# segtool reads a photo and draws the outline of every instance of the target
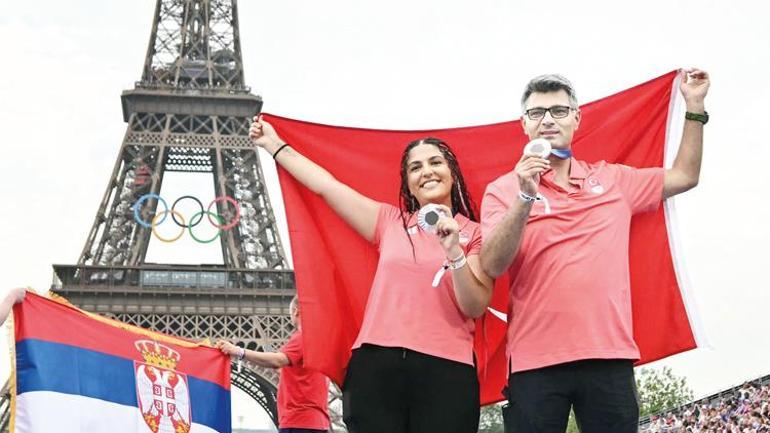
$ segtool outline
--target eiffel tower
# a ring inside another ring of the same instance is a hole
[[[150,39],[141,78],[133,89],[122,92],[123,121],[128,124],[114,168],[77,265],[54,265],[53,289],[78,307],[139,326],[190,339],[224,338],[254,350],[273,350],[283,344],[293,331],[288,306],[295,293],[294,272],[289,269],[266,188],[256,148],[247,136],[252,116],[260,112],[262,100],[245,85],[239,33],[237,0],[157,0]],[[232,227],[219,235],[224,265],[153,264],[145,262],[153,227],[145,223],[166,210],[158,199],[165,172],[213,174],[216,207],[211,209]],[[275,371],[251,365],[233,369],[232,383],[254,399],[277,424],[276,387],[278,378]],[[0,401],[0,429],[8,432],[9,418],[8,384]],[[332,420],[337,431],[345,430],[334,411],[336,394],[332,392]]]

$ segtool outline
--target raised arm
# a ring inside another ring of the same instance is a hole
[[[481,253],[481,267],[487,275],[493,278],[497,278],[505,272],[511,264],[518,251],[524,229],[528,220],[533,201],[517,196],[501,220],[483,242]],[[520,191],[528,197],[536,197],[538,192],[539,176],[551,166],[549,160],[525,154],[517,164],[515,169],[518,176]]]
[[[283,352],[259,352],[242,348],[223,340],[217,342],[216,347],[221,350],[224,354],[234,357],[239,358],[243,350],[243,359],[262,367],[276,369],[290,365],[290,360]]]
[[[381,203],[367,197],[339,181],[325,169],[296,151],[281,138],[270,124],[256,116],[250,130],[250,136],[255,144],[269,152],[281,166],[303,185],[323,198],[328,205],[357,232],[366,239],[371,242],[374,238],[377,217]]]
[[[680,145],[673,165],[671,169],[666,170],[664,180],[663,199],[679,194],[695,187],[698,183],[702,157],[703,139],[703,123],[697,120],[686,120]],[[704,100],[710,85],[709,77],[706,72],[698,69],[687,69],[681,71],[681,77],[680,90],[685,100],[687,112],[698,114],[705,114],[705,107]]]

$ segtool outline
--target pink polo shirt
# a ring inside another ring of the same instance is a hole
[[[661,201],[664,175],[663,168],[636,169],[603,161],[591,164],[572,158],[570,173],[570,191],[566,191],[554,183],[554,173],[551,169],[541,177],[539,191],[547,200],[551,210],[548,215],[543,200],[533,205],[518,252],[508,271],[510,279],[510,299],[507,340],[507,352],[511,362],[511,372],[523,371],[583,359],[639,359],[639,351],[633,339],[628,253],[631,218],[634,214],[656,210]],[[517,175],[512,171],[489,183],[482,201],[482,230],[484,237],[489,235],[518,196],[519,184]]]
[[[365,343],[387,347],[402,347],[433,356],[473,365],[473,343],[474,321],[463,314],[459,308],[454,294],[451,270],[447,270],[437,287],[432,287],[433,277],[447,259],[436,235],[425,232],[416,225],[414,215],[410,218],[405,232],[398,208],[384,203],[380,209],[373,243],[378,248],[380,255],[377,269],[368,300],[361,329],[353,349]],[[480,226],[459,213],[455,218],[460,228],[460,244],[467,256],[479,254],[481,243]],[[414,247],[414,257],[410,241],[410,237]]]

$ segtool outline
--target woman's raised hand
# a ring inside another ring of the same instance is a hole
[[[272,153],[279,147],[286,143],[278,136],[278,135],[272,125],[264,120],[263,120],[261,116],[254,116],[249,132],[249,136],[254,143],[259,146]]]

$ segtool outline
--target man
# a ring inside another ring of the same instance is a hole
[[[522,127],[530,139],[543,138],[549,142],[553,150],[547,158],[524,154],[513,171],[489,184],[482,201],[482,267],[493,278],[508,272],[510,279],[510,312],[506,346],[510,361],[508,426],[518,433],[564,432],[572,406],[582,433],[611,432],[637,432],[638,407],[632,362],[639,358],[639,351],[633,339],[628,257],[630,222],[634,214],[656,210],[662,200],[697,186],[701,162],[703,125],[709,120],[703,104],[710,83],[707,72],[691,69],[682,71],[680,88],[688,111],[679,150],[672,169],[654,168],[637,169],[617,164],[588,163],[571,157],[571,142],[582,118],[572,84],[560,75],[543,75],[529,81],[522,98]]]
[[[278,393],[279,433],[327,433],[330,426],[328,410],[328,396],[329,380],[321,373],[309,370],[304,367],[301,330],[300,325],[298,300],[295,296],[290,303],[290,314],[296,329],[287,342],[278,352],[259,352],[245,349],[224,341],[219,341],[216,346],[225,354],[242,359],[267,368],[280,369],[280,375]]]

